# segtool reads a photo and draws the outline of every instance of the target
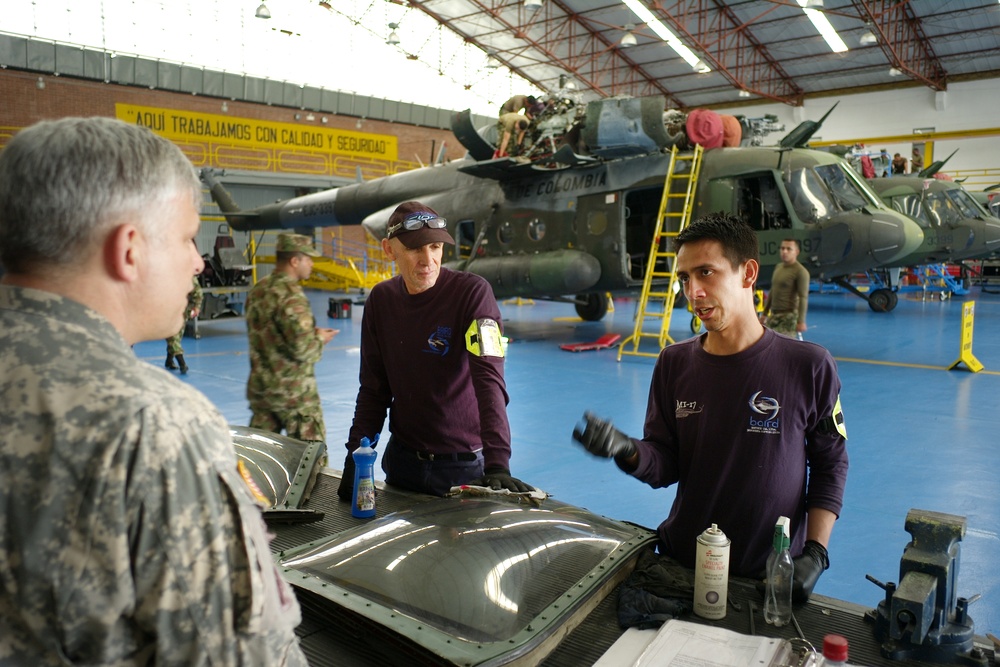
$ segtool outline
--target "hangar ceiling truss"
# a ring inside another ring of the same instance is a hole
[[[640,0],[653,16],[678,36],[710,70],[697,72],[619,0],[545,0],[539,9],[527,9],[522,0],[392,0],[425,13],[545,92],[557,90],[567,83],[575,86],[585,100],[614,96],[663,95],[671,107],[719,106],[770,100],[800,106],[806,97],[919,85],[936,91],[945,90],[950,80],[1000,77],[1000,7],[995,0],[826,0],[821,10],[848,46],[847,52],[833,53],[796,0]],[[629,29],[636,37],[637,45],[623,48],[620,38]],[[878,38],[875,44],[861,44],[860,37],[869,30]]]

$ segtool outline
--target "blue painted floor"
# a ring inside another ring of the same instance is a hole
[[[859,298],[844,294],[812,294],[806,338],[827,347],[839,363],[851,461],[843,515],[837,523],[830,548],[832,567],[820,580],[816,592],[873,607],[883,596],[882,590],[864,579],[867,573],[884,582],[898,581],[900,556],[910,537],[903,527],[908,509],[917,508],[967,516],[968,530],[962,545],[958,595],[982,596],[970,609],[978,633],[1000,634],[1000,492],[997,439],[1000,424],[1000,296],[975,290],[966,299],[976,301],[973,353],[987,370],[974,374],[965,369],[945,370],[960,353],[962,301],[959,297],[941,301],[935,293],[902,295],[896,311],[876,315]],[[606,333],[631,334],[635,302],[616,299],[614,312],[598,323],[581,322],[569,304],[502,304],[506,333],[511,339],[506,367],[513,443],[512,473],[562,499],[605,515],[654,528],[666,515],[674,495],[672,489],[652,489],[618,471],[612,463],[589,456],[570,439],[571,430],[586,408],[613,419],[620,429],[632,435],[641,435],[653,358],[627,356],[617,363],[615,349],[570,354],[557,348],[561,343],[591,341]],[[208,395],[232,424],[247,424],[250,414],[243,394],[249,367],[244,320],[233,318],[200,323],[201,338],[183,340],[190,371],[185,380]],[[362,306],[354,306],[352,319],[329,320],[326,316],[328,293],[310,293],[318,322],[342,330],[328,347],[317,369],[333,466],[338,466],[350,424],[358,385],[359,343]],[[137,344],[136,354],[154,364],[163,364],[163,343]],[[670,332],[677,340],[690,336],[688,313],[679,310]]]

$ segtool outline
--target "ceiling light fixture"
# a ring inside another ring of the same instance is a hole
[[[490,52],[487,56],[485,67],[487,69],[497,69],[500,64],[494,53]]]
[[[747,90],[743,89],[741,89],[737,95],[741,98],[747,98],[751,97],[751,93]]]
[[[533,11],[537,10],[542,8],[543,4],[543,0],[524,0],[523,6],[526,10]]]
[[[638,0],[621,0],[640,20],[645,25],[670,46],[673,50],[693,68],[700,62],[696,54],[688,47],[668,28],[658,19]],[[708,72],[712,70],[705,64],[701,62],[702,72]]]
[[[263,19],[271,19],[271,14],[269,10],[263,1],[258,7],[255,14],[256,18]]]
[[[901,76],[903,74],[902,70],[899,69],[895,67],[890,67],[889,71],[889,75],[895,77]]]
[[[868,30],[862,34],[859,40],[859,44],[863,46],[873,45],[877,43],[878,39],[874,33],[870,30]]]
[[[619,44],[620,48],[629,48],[637,45],[637,39],[633,32],[635,26],[632,24],[627,24],[624,28],[625,32],[620,39]]]
[[[396,23],[389,23],[388,26],[391,31],[386,40],[386,43],[390,45],[398,45],[400,42],[399,35],[395,32],[399,25]]]
[[[698,73],[708,73],[712,71],[710,67],[705,63],[699,59],[692,66],[693,70]]]
[[[840,53],[848,51],[848,47],[829,21],[825,14],[816,9],[823,7],[823,0],[798,0],[799,5],[803,8],[804,13],[824,39],[834,53]]]

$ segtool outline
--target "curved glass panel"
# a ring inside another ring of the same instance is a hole
[[[314,578],[324,586],[333,585],[462,641],[479,643],[507,643],[555,604],[565,600],[567,592],[597,584],[619,566],[614,557],[624,543],[649,532],[593,515],[585,510],[547,500],[541,508],[480,499],[440,499],[389,515],[323,543],[311,545],[290,554],[281,565]],[[330,599],[340,599],[330,590]]]
[[[810,168],[792,170],[788,184],[788,193],[797,215],[803,221],[813,223],[827,219],[837,212],[838,210],[831,196],[815,172]]]
[[[961,189],[949,189],[944,193],[958,209],[961,214],[964,218],[980,218],[984,216],[985,212],[973,198],[969,193]]]
[[[325,446],[320,442],[305,442],[267,431],[239,426],[230,426],[230,432],[240,464],[241,474],[248,475],[253,484],[272,509],[298,508],[308,488],[308,484],[314,472],[325,457]]]
[[[923,227],[928,228],[937,223],[932,221],[928,215],[920,195],[912,194],[901,196],[893,197],[891,201],[894,209],[914,219]]]
[[[946,192],[940,191],[927,194],[926,199],[926,205],[931,218],[937,225],[953,226],[959,224],[965,216],[962,215],[957,205],[947,196]]]

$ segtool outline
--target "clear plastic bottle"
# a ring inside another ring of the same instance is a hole
[[[794,565],[789,551],[790,539],[790,520],[783,516],[778,519],[774,532],[773,549],[767,560],[764,617],[766,622],[780,627],[790,623],[792,614],[791,597]]]
[[[824,637],[823,646],[824,667],[847,667],[848,653],[848,641],[845,637],[835,634],[829,634]]]

